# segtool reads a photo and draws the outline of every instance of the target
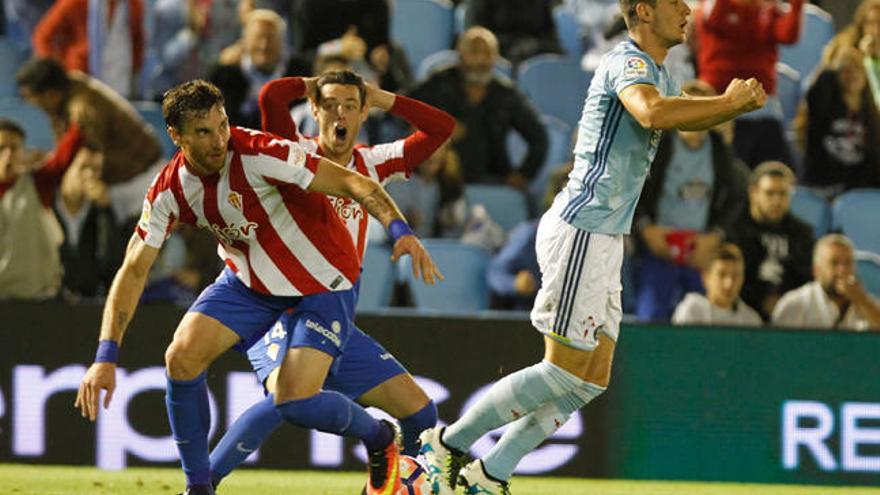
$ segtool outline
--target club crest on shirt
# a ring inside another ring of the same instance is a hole
[[[640,78],[647,77],[648,71],[647,63],[642,58],[633,56],[628,58],[625,62],[624,73],[624,77],[628,79],[635,78]]]
[[[227,199],[228,203],[232,206],[238,211],[242,211],[242,203],[243,205],[242,195],[239,193],[231,190],[228,194]]]

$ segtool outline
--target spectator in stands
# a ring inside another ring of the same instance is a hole
[[[752,171],[750,178],[748,208],[727,231],[727,238],[742,250],[745,261],[745,281],[741,298],[750,306],[756,309],[766,321],[782,294],[807,282],[810,278],[809,264],[814,242],[812,228],[791,214],[790,203],[795,181],[794,174],[788,166],[780,162],[763,162]]]
[[[525,96],[509,81],[495,76],[493,69],[498,53],[497,38],[483,27],[473,27],[464,32],[458,42],[459,61],[457,65],[436,73],[412,90],[411,96],[440,108],[457,118],[456,130],[453,135],[453,148],[461,159],[465,182],[502,182],[524,191],[529,180],[536,175],[547,153],[548,137],[538,115]],[[522,163],[515,167],[510,162],[506,147],[507,134],[513,129],[526,140],[528,151]]]
[[[150,93],[153,98],[160,99],[164,92],[179,83],[203,76],[224,48],[236,42],[240,37],[240,22],[237,14],[238,4],[237,0],[213,0],[209,1],[189,0],[157,0],[154,7],[153,31],[150,41],[158,60],[158,65],[151,76]]]
[[[3,34],[24,48],[27,53],[30,53],[33,33],[38,23],[55,2],[55,0],[4,0],[4,10],[6,25],[6,32]]]
[[[784,137],[782,107],[776,95],[776,67],[779,44],[794,44],[799,38],[804,0],[789,0],[787,9],[781,0],[701,0],[693,15],[698,42],[697,65],[699,78],[709,82],[720,94],[733,78],[758,78],[768,95],[768,100],[763,109],[737,119],[734,145],[737,155],[751,168],[764,161],[775,160],[791,165],[791,154]]]
[[[741,250],[732,243],[723,243],[712,254],[702,274],[702,281],[706,292],[705,296],[696,292],[688,293],[677,307],[672,317],[672,324],[759,326],[763,324],[759,314],[739,298],[744,281],[744,262]]]
[[[104,82],[119,94],[129,97],[135,94],[137,87],[137,76],[143,64],[144,56],[144,34],[143,29],[144,9],[142,0],[57,0],[36,27],[33,35],[34,53],[40,57],[50,57],[60,61],[67,70],[78,70]]]
[[[260,114],[257,101],[259,93],[265,83],[283,76],[287,74],[287,64],[285,40],[286,22],[276,13],[267,9],[256,9],[248,14],[245,21],[241,41],[223,50],[220,56],[219,64],[211,70],[208,79],[220,88],[226,99],[226,107],[230,123],[241,126],[260,129]]]
[[[62,179],[59,192],[54,201],[53,209],[64,231],[64,241],[60,249],[64,275],[62,283],[64,297],[72,301],[77,301],[81,298],[92,298],[105,296],[122,259],[126,237],[122,233],[112,208],[108,185],[101,179],[103,159],[102,153],[84,149]]]
[[[822,58],[823,65],[828,66],[836,58],[839,51],[844,48],[858,48],[864,55],[863,62],[876,107],[880,108],[880,0],[863,0],[857,9],[853,17],[853,22],[840,31],[827,45]]]
[[[880,187],[880,150],[876,147],[880,140],[880,122],[877,109],[868,87],[861,53],[854,47],[842,47],[829,65],[824,67],[807,92],[805,104],[801,108],[795,124],[801,146],[805,148],[803,163],[803,183],[822,193],[829,199],[847,190],[857,187]]]
[[[34,164],[26,157],[24,149],[25,131],[11,120],[0,119],[0,299],[49,299],[56,295],[61,285],[62,267],[59,255],[59,247],[63,240],[63,233],[49,206],[63,174],[75,154],[79,151],[80,139],[78,135],[72,134],[60,143],[53,155],[34,170]]]
[[[62,142],[72,134],[77,133],[81,136],[83,146],[103,154],[103,180],[110,184],[126,181],[146,169],[161,157],[161,149],[158,140],[150,127],[127,101],[90,77],[77,71],[68,73],[58,62],[45,57],[29,60],[15,75],[19,90],[27,101],[43,110],[49,117],[58,143]]]
[[[409,88],[413,81],[411,68],[403,50],[390,39],[390,18],[389,3],[385,0],[300,0],[296,10],[294,34],[296,51],[304,57],[309,67],[317,56],[342,55],[352,63],[356,72],[375,82],[383,89],[393,92],[399,92]]]
[[[862,331],[869,329],[880,329],[880,301],[869,294],[858,280],[855,273],[854,248],[850,240],[841,234],[828,234],[818,241],[813,253],[812,268],[814,280],[785,294],[780,300],[773,311],[772,321],[774,325],[789,327],[816,327],[820,328]]]
[[[498,37],[501,55],[515,64],[533,56],[544,53],[562,53],[552,12],[555,2],[551,0],[467,0],[467,27],[481,26],[490,30]]]
[[[534,219],[520,224],[511,231],[505,244],[492,259],[487,270],[487,280],[493,295],[492,306],[498,309],[531,309],[540,284],[540,270],[537,260],[535,248],[539,219]],[[543,204],[545,210],[550,207],[556,195],[565,185],[572,167],[570,163],[559,167],[554,171],[548,185]]]
[[[641,321],[668,320],[678,301],[686,292],[702,292],[700,271],[719,246],[723,234],[740,215],[746,200],[747,171],[733,156],[731,150],[718,133],[711,131],[677,131],[665,133],[661,140],[635,216],[637,246],[636,281],[636,314]],[[683,85],[683,92],[695,96],[715,96],[714,88],[701,81],[691,81]]]

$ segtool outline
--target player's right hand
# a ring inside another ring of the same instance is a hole
[[[761,83],[754,78],[746,80],[734,78],[728,85],[725,91],[725,96],[732,100],[735,106],[745,112],[749,112],[763,107],[766,100],[766,94]]]
[[[392,254],[392,262],[396,262],[402,255],[409,254],[412,258],[412,273],[415,278],[421,278],[426,284],[433,285],[436,280],[443,280],[443,276],[427,251],[415,235],[403,235],[394,243]]]
[[[74,405],[75,409],[79,407],[82,417],[87,418],[91,421],[95,421],[98,413],[100,394],[101,390],[106,390],[106,394],[103,402],[104,408],[108,408],[114,391],[116,386],[115,376],[116,368],[116,364],[108,362],[97,362],[92,364],[84,376],[80,385]]]

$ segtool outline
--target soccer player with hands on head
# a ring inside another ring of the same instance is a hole
[[[614,352],[622,314],[620,273],[623,256],[623,235],[629,233],[636,204],[664,129],[702,130],[763,106],[767,95],[757,80],[733,80],[721,97],[692,97],[682,93],[663,63],[669,49],[683,40],[690,10],[684,0],[620,0],[630,37],[605,54],[590,84],[578,132],[573,169],[568,182],[540,221],[535,245],[543,279],[531,315],[533,326],[544,335],[545,356],[541,362],[500,379],[458,420],[444,428],[425,430],[420,439],[434,493],[448,495],[461,485],[466,493],[509,494],[509,479],[519,461],[565,423],[571,414],[605,391],[609,383]],[[511,422],[506,432],[484,458],[467,463],[467,451],[482,435]]]

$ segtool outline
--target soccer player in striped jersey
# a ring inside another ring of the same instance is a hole
[[[383,184],[409,177],[413,170],[449,138],[455,125],[454,119],[444,112],[422,102],[366,85],[361,77],[350,71],[329,72],[318,78],[280,78],[269,83],[262,89],[259,100],[265,130],[300,143],[308,152],[327,157]],[[355,328],[342,353],[338,368],[332,371],[324,385],[325,389],[339,392],[365,406],[378,407],[399,420],[403,435],[403,453],[412,456],[418,455],[418,436],[424,430],[435,425],[437,417],[436,406],[399,362],[370,336]],[[271,395],[247,410],[233,423],[211,454],[212,476],[216,485],[257,448],[283,421],[274,409]],[[274,394],[279,367],[290,342],[290,318],[285,314],[269,332],[248,351],[249,358],[268,394]],[[390,143],[371,146],[356,145],[356,138],[372,107],[387,111],[408,121],[417,129],[406,138]],[[359,255],[364,256],[369,213],[360,205],[346,198],[330,197],[329,201],[348,228]],[[313,112],[320,129],[319,136],[310,139],[300,135],[288,109],[291,102],[306,97],[312,101]]]
[[[295,425],[361,439],[374,462],[386,468],[372,470],[368,493],[390,495],[398,488],[396,433],[390,424],[374,420],[363,407],[340,394],[320,390],[328,372],[351,331],[355,284],[360,274],[360,258],[349,233],[323,195],[329,194],[356,199],[389,230],[395,241],[393,256],[411,255],[422,279],[431,284],[440,273],[421,244],[412,234],[396,206],[377,182],[304,150],[300,144],[266,133],[229,126],[222,94],[212,84],[198,80],[181,84],[165,94],[162,107],[169,134],[180,150],[157,176],[146,195],[143,212],[105,304],[97,355],[80,386],[75,404],[93,422],[98,414],[100,391],[105,390],[104,407],[108,407],[114,390],[118,349],[159,249],[176,221],[210,229],[218,241],[218,253],[228,267],[195,301],[178,326],[165,355],[168,384],[165,403],[187,481],[187,495],[212,494],[207,437],[210,421],[205,369],[228,348],[248,349],[289,309],[304,307],[333,322],[331,330],[305,317],[290,329],[297,347],[286,355],[278,376],[274,405],[281,416]]]
[[[590,84],[578,130],[573,169],[568,182],[541,219],[535,245],[543,280],[530,317],[534,327],[544,335],[545,358],[539,363],[502,378],[458,420],[447,427],[427,430],[422,434],[422,447],[436,493],[449,494],[460,484],[468,494],[509,494],[508,482],[519,460],[566,422],[570,415],[604,391],[608,384],[621,315],[620,271],[623,254],[623,235],[629,233],[636,204],[663,129],[702,130],[763,106],[766,95],[757,80],[732,80],[723,95],[716,97],[691,97],[682,94],[663,63],[670,47],[682,42],[690,10],[684,0],[620,0],[630,37],[605,54]],[[509,428],[486,456],[466,465],[464,456],[480,436],[510,422]]]

